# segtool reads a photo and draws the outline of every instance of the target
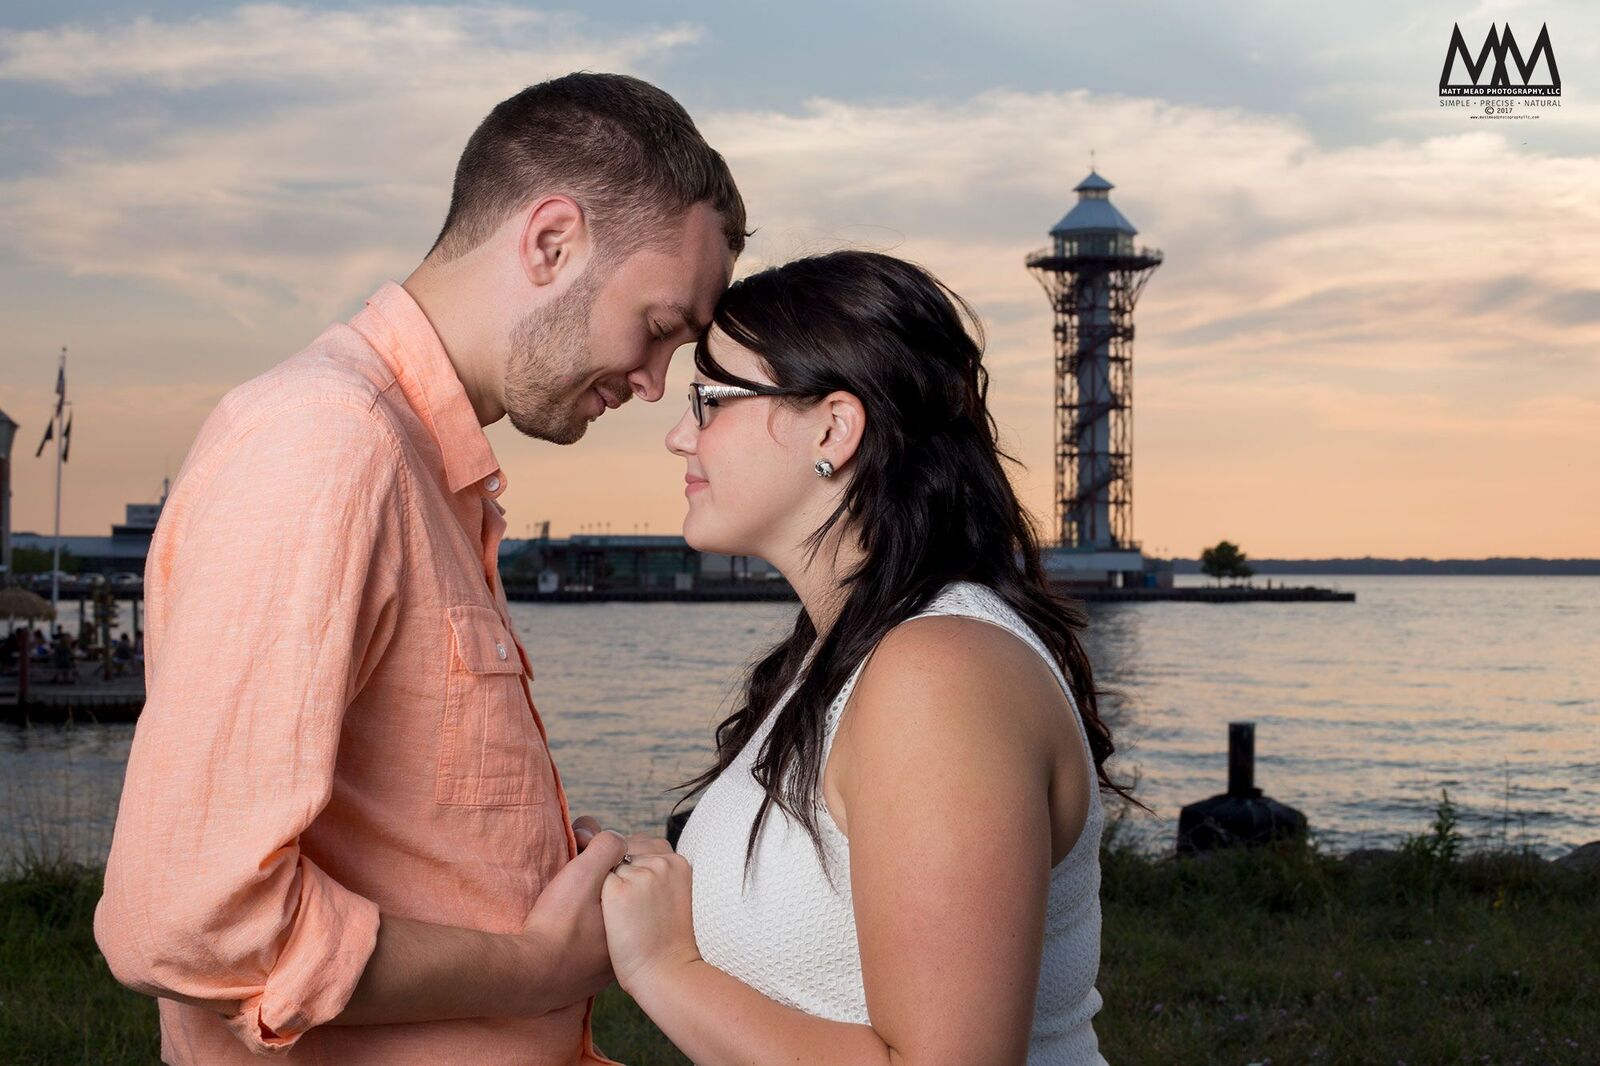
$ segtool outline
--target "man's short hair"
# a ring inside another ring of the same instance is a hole
[[[737,255],[744,249],[746,217],[743,201],[723,157],[706,143],[686,111],[666,91],[627,75],[578,72],[533,85],[498,104],[471,135],[458,163],[447,218],[428,256],[447,262],[479,246],[510,216],[542,196],[559,193],[572,196],[583,209],[600,260],[614,265],[645,246],[667,248],[673,223],[691,206],[705,200],[720,214],[729,248]]]

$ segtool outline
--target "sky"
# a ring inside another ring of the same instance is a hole
[[[1600,555],[1600,68],[1600,7],[1571,0],[1496,3],[1080,2],[726,4],[615,2],[583,8],[529,5],[0,3],[0,405],[20,426],[13,452],[14,530],[53,529],[54,447],[33,458],[52,408],[58,351],[67,346],[73,449],[64,470],[62,533],[105,535],[127,502],[156,501],[218,399],[353,314],[384,280],[405,278],[438,232],[459,150],[490,106],[528,84],[575,69],[632,72],[671,91],[732,166],[756,230],[737,273],[842,246],[886,251],[926,265],[974,304],[987,330],[991,402],[1024,504],[1051,522],[1053,354],[1048,303],[1022,262],[1072,204],[1092,157],[1144,243],[1166,256],[1138,303],[1133,361],[1133,534],[1151,554],[1191,557],[1224,538],[1256,557]],[[508,477],[508,537],[535,530],[678,533],[683,464],[662,446],[693,368],[682,349],[660,404],[633,402],[604,416],[571,448],[524,438],[505,420],[486,430]],[[1525,51],[1545,24],[1562,77],[1561,105],[1524,120],[1490,121],[1439,106],[1438,79],[1454,24],[1476,51],[1491,23],[1511,25]]]

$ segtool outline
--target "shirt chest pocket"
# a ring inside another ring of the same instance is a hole
[[[548,753],[531,715],[522,681],[524,663],[512,634],[494,609],[478,605],[459,605],[446,608],[452,643],[443,720],[441,726],[436,798],[439,803],[478,806],[526,806],[544,802],[551,790]]]

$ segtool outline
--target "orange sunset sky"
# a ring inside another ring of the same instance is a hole
[[[526,84],[577,68],[634,72],[674,92],[732,166],[757,231],[738,271],[848,245],[887,251],[924,263],[975,304],[989,332],[990,397],[1026,503],[1050,516],[1052,356],[1049,307],[1022,261],[1073,203],[1092,151],[1117,205],[1166,258],[1139,302],[1134,357],[1134,532],[1149,553],[1189,556],[1225,537],[1257,557],[1600,555],[1600,79],[1600,13],[1579,3],[1310,7],[1263,3],[1204,5],[884,5],[867,16],[840,4],[758,18],[751,5],[618,3],[601,16],[525,6],[95,4],[0,17],[0,407],[21,424],[14,450],[14,530],[51,531],[54,447],[33,458],[53,402],[57,351],[66,344],[74,421],[62,532],[105,535],[127,502],[155,500],[221,395],[293,353],[387,279],[404,277],[438,231],[461,144],[488,107]],[[693,367],[682,349],[661,404],[634,402],[601,418],[576,447],[526,440],[505,421],[487,430],[508,477],[509,536],[549,519],[557,536],[609,523],[611,533],[679,531],[683,464],[662,447]],[[1564,81],[1562,104],[1525,121],[1483,121],[1438,107],[1437,82],[1453,23],[1475,44],[1496,20],[1532,37],[1546,21]]]

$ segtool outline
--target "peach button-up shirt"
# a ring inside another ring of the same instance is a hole
[[[610,1064],[591,1043],[592,999],[548,1014],[358,1027],[322,1025],[343,1010],[374,948],[380,913],[501,933],[518,933],[542,888],[576,852],[567,804],[528,685],[534,673],[510,618],[497,567],[507,480],[436,332],[403,286],[388,282],[348,324],[333,325],[302,352],[229,392],[205,422],[171,489],[152,542],[145,578],[147,702],[136,727],[94,934],[116,977],[147,994],[242,1003],[232,1015],[160,997],[162,1060],[173,1064],[247,1063],[275,1053],[292,1062],[339,1064]]]

